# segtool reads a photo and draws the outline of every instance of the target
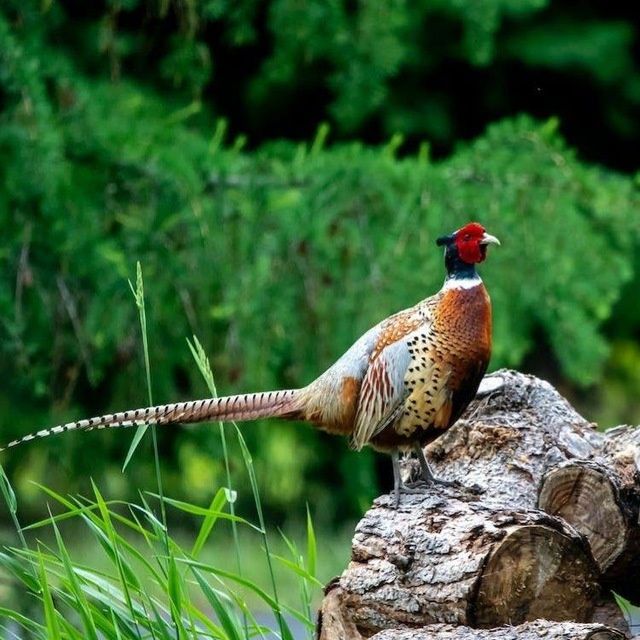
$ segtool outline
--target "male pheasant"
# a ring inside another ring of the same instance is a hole
[[[410,308],[390,316],[365,333],[340,359],[308,386],[301,388],[205,399],[132,410],[68,423],[27,435],[8,444],[6,449],[37,438],[73,430],[158,424],[191,423],[218,420],[244,421],[272,417],[307,421],[330,433],[349,436],[352,447],[358,450],[367,445],[392,455],[396,503],[405,487],[401,480],[398,459],[399,450],[414,450],[420,461],[423,479],[428,483],[438,482],[431,473],[421,448],[439,436],[458,419],[475,394],[488,365],[491,352],[491,302],[475,265],[485,260],[488,244],[501,244],[478,223],[470,223],[450,235],[438,238],[437,245],[443,246],[447,275],[441,291]]]

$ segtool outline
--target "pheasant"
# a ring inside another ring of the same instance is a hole
[[[438,293],[385,319],[365,333],[327,370],[307,386],[299,389],[273,391],[204,399],[132,410],[72,422],[32,433],[10,443],[1,451],[34,439],[68,431],[157,424],[194,423],[216,420],[243,421],[274,417],[306,421],[329,433],[348,436],[352,447],[358,450],[367,445],[392,455],[396,506],[402,491],[413,491],[400,478],[399,451],[415,451],[420,463],[422,479],[425,483],[444,482],[433,477],[421,447],[435,439],[455,423],[474,396],[487,367],[491,352],[491,307],[489,297],[475,266],[485,260],[488,244],[500,245],[499,240],[486,232],[480,224],[471,222],[449,235],[437,238],[437,246],[444,246],[444,260],[447,273],[443,286]]]

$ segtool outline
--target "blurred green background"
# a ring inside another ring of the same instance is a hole
[[[481,268],[495,306],[495,349],[491,367],[512,366],[549,378],[589,417],[606,425],[640,422],[640,198],[638,181],[640,130],[640,43],[633,3],[526,0],[117,0],[109,1],[3,0],[0,4],[0,334],[0,435],[3,442],[43,426],[147,404],[137,311],[127,282],[140,260],[145,277],[154,400],[159,403],[207,396],[184,339],[196,333],[210,356],[221,394],[305,385],[331,363],[365,330],[387,315],[437,291],[444,275],[435,237],[475,218],[504,242]],[[350,451],[346,443],[298,424],[265,422],[244,426],[272,523],[284,523],[308,501],[319,527],[335,527],[358,514],[391,480],[386,457]],[[10,451],[1,458],[27,509],[44,510],[42,497],[29,481],[42,481],[60,491],[86,491],[91,476],[111,495],[134,496],[141,487],[154,487],[152,456],[147,442],[125,476],[120,471],[132,431],[69,434]],[[159,429],[165,489],[172,496],[204,501],[225,479],[217,428]]]

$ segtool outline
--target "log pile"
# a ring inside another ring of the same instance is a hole
[[[502,370],[485,378],[478,394],[460,422],[424,450],[436,476],[464,485],[426,490],[424,494],[404,495],[397,510],[390,495],[379,497],[357,526],[353,541],[351,562],[341,576],[328,584],[319,617],[318,636],[322,640],[420,640],[433,637],[498,639],[505,638],[621,638],[630,631],[611,599],[612,589],[634,601],[640,593],[640,430],[624,426],[603,434],[574,410],[549,383],[512,371]],[[417,472],[412,460],[405,463],[405,476]],[[595,620],[608,624],[587,624]]]

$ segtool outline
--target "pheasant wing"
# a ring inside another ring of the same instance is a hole
[[[399,413],[403,408],[407,393],[404,380],[412,359],[406,339],[399,339],[381,349],[370,362],[364,377],[360,391],[359,401],[354,428],[351,438],[351,446],[358,450],[364,446],[378,433],[395,420]]]

